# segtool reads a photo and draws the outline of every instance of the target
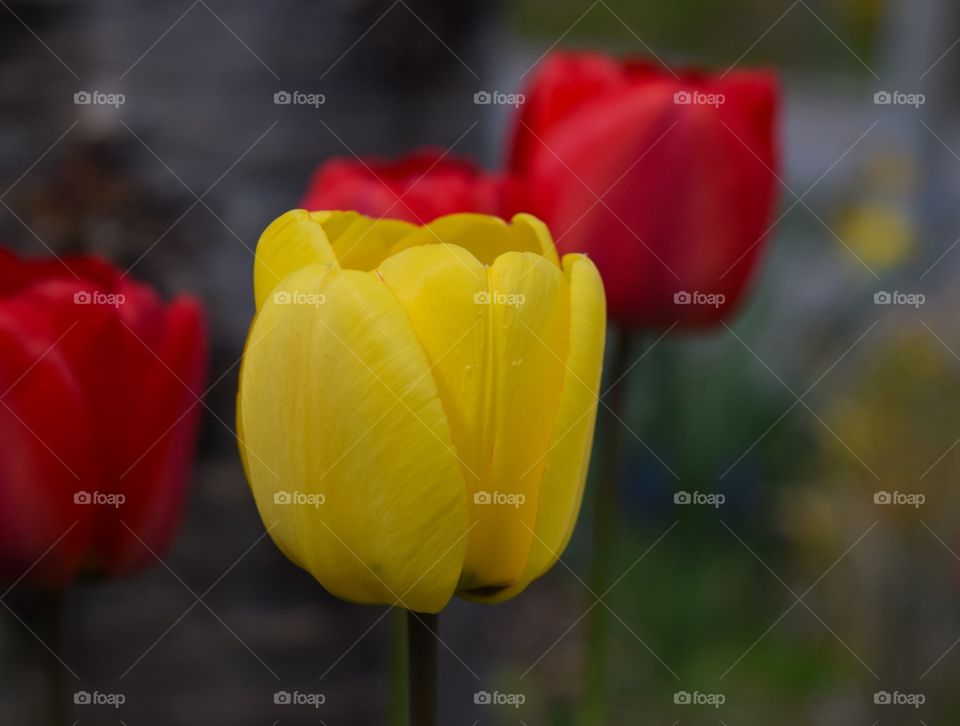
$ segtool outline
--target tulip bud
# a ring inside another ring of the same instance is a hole
[[[596,53],[555,53],[546,58],[534,76],[516,124],[510,168],[525,196],[519,207],[538,215],[548,224],[560,250],[589,253],[603,275],[611,320],[629,328],[699,327],[717,325],[733,313],[753,275],[770,231],[779,188],[777,127],[779,92],[776,76],[766,72],[733,70],[720,76],[686,70],[676,73],[651,64],[619,61]]]
[[[0,249],[0,485],[0,581],[14,581],[23,576],[41,586],[63,586],[79,575],[118,575],[151,563],[168,548],[180,519],[201,408],[198,404],[207,367],[207,336],[203,311],[195,300],[183,297],[165,305],[153,290],[97,258],[79,257],[53,261],[22,259]]]
[[[385,160],[373,157],[363,159],[335,158],[327,160],[316,169],[301,205],[307,209],[352,209],[373,217],[387,217],[421,223],[429,222],[441,216],[459,212],[475,212],[501,215],[507,207],[510,184],[504,177],[481,170],[470,159],[452,156],[447,150],[425,148],[394,160]]]
[[[604,340],[605,308],[602,284],[592,261],[576,253],[559,260],[546,227],[530,215],[518,214],[510,223],[480,214],[451,214],[422,227],[396,220],[374,220],[352,212],[308,212],[295,209],[270,224],[258,243],[254,275],[257,312],[248,337],[239,390],[238,426],[245,469],[262,518],[280,549],[336,596],[355,602],[390,604],[425,612],[439,612],[454,593],[483,602],[511,598],[552,566],[569,540],[580,506],[594,428]]]

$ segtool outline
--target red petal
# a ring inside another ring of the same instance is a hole
[[[510,157],[511,168],[518,173],[526,172],[532,156],[537,156],[542,145],[538,139],[549,133],[559,123],[586,103],[627,86],[628,82],[622,66],[606,56],[593,53],[551,53],[536,69],[531,84],[525,91],[525,100],[517,120]]]
[[[125,388],[131,400],[124,439],[116,454],[118,467],[115,488],[126,496],[124,506],[102,518],[95,537],[94,555],[108,574],[117,574],[153,562],[153,554],[162,555],[170,545],[181,515],[202,406],[198,399],[202,396],[208,361],[206,325],[199,303],[182,297],[163,312],[160,326],[156,329],[132,328],[125,331],[125,344],[139,368],[129,372]]]
[[[428,148],[417,151],[393,161],[372,157],[361,161],[352,159],[331,159],[321,165],[315,173],[302,203],[305,209],[349,209],[374,217],[387,217],[419,223],[428,222],[440,216],[458,212],[474,212],[501,215],[504,211],[500,179],[484,172],[469,160],[452,156],[439,149]]]
[[[775,138],[776,86],[771,76],[757,73],[733,74],[722,80],[691,73],[678,78],[647,68],[625,89],[615,90],[578,106],[548,130],[530,153],[525,184],[530,193],[530,210],[548,222],[562,252],[581,251],[590,254],[604,278],[611,319],[634,326],[703,325],[714,324],[736,306],[763,246],[763,236],[770,224],[779,186]],[[675,103],[675,94],[682,91],[723,94],[724,100],[719,106]],[[682,291],[723,296],[719,305],[675,305],[674,295]]]
[[[85,396],[68,367],[56,338],[49,335],[48,321],[10,303],[1,303],[0,312],[0,439],[3,443],[0,466],[0,577],[7,583],[26,575],[29,581],[49,585],[65,585],[83,565],[93,520],[93,507],[74,502],[76,493],[96,489],[102,476],[93,443],[96,431]]]

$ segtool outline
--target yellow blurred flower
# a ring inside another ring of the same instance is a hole
[[[867,160],[852,187],[855,191],[855,198],[844,206],[838,214],[837,233],[847,247],[876,272],[888,270],[906,262],[915,251],[918,240],[918,228],[910,212],[911,206],[909,201],[914,193],[918,176],[916,160],[910,155],[894,147],[875,154]]]
[[[827,426],[814,422],[815,445],[811,470],[805,473],[803,486],[789,488],[784,510],[787,527],[796,537],[804,553],[818,552],[827,563],[848,540],[850,532],[879,519],[914,530],[919,516],[932,524],[942,517],[944,531],[955,528],[956,511],[960,501],[954,484],[958,474],[957,436],[960,431],[960,410],[954,403],[960,395],[960,364],[924,325],[905,326],[887,334],[887,339],[865,356],[854,377],[816,406]],[[921,510],[909,505],[884,505],[877,495],[895,493],[906,495],[924,494],[928,504]],[[949,330],[949,322],[929,318],[932,330]]]
[[[238,396],[238,430],[245,469],[262,518],[279,548],[334,595],[354,602],[392,604],[423,612],[438,612],[454,594],[490,603],[512,597],[552,566],[568,541],[579,511],[593,434],[604,341],[605,309],[603,285],[591,260],[573,253],[559,260],[547,228],[536,218],[520,213],[508,224],[498,218],[472,214],[449,215],[422,227],[395,220],[374,220],[352,212],[310,212],[295,209],[270,224],[258,243],[254,275],[257,312],[248,337]]]
[[[872,268],[883,270],[889,269],[904,262],[912,253],[916,244],[916,232],[908,216],[888,204],[879,202],[860,204],[845,211],[841,217],[838,230],[839,235],[856,254],[861,259]]]

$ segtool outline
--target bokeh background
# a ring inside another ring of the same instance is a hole
[[[389,724],[391,646],[396,620],[387,609],[340,604],[281,556],[265,535],[236,456],[232,419],[238,360],[252,308],[252,250],[264,225],[297,202],[314,166],[332,155],[393,155],[426,143],[473,156],[491,169],[499,166],[511,109],[473,103],[476,91],[519,92],[537,60],[554,47],[583,47],[654,57],[666,65],[770,66],[784,79],[782,200],[753,295],[734,323],[705,334],[650,336],[635,347],[628,423],[636,437],[619,496],[613,575],[618,582],[600,604],[587,586],[591,496],[565,559],[522,597],[495,608],[455,602],[444,612],[441,693],[444,724],[571,724],[581,692],[588,609],[609,606],[611,724],[952,724],[960,717],[959,691],[960,333],[958,326],[960,147],[957,119],[960,12],[950,0],[747,0],[443,2],[439,0],[205,0],[157,3],[144,0],[0,1],[0,241],[34,254],[99,252],[170,293],[191,289],[205,301],[213,324],[214,356],[198,461],[184,525],[167,563],[123,581],[83,584],[69,594],[63,659],[77,675],[68,688],[125,693],[124,707],[74,709],[81,724]],[[0,722],[29,725],[43,698],[39,645],[5,609],[0,612]],[[273,704],[276,690],[325,693],[322,709]],[[275,105],[272,96],[282,90],[325,94],[320,108]],[[523,708],[474,705],[478,690],[525,694]],[[674,704],[678,691],[724,694],[723,708]],[[120,108],[74,104],[82,90],[125,94]],[[923,695],[923,707],[876,705],[879,691]],[[719,507],[677,505],[675,493],[723,493]],[[924,94],[917,107],[875,104],[880,91]],[[918,306],[874,303],[883,291],[924,295]],[[920,506],[884,504],[881,492],[922,493]],[[601,408],[598,437],[619,424]]]

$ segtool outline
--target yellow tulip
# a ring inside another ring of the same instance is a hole
[[[402,221],[369,219],[356,213],[294,210],[273,221],[258,241],[254,274],[256,313],[247,341],[238,394],[238,436],[245,469],[261,516],[278,547],[337,597],[354,602],[398,605],[420,612],[439,612],[454,594],[493,603],[516,595],[555,563],[570,538],[580,507],[594,429],[605,332],[604,290],[594,264],[583,255],[567,254],[560,262],[546,226],[531,215],[519,214],[509,222],[480,214],[454,214],[420,227]]]

